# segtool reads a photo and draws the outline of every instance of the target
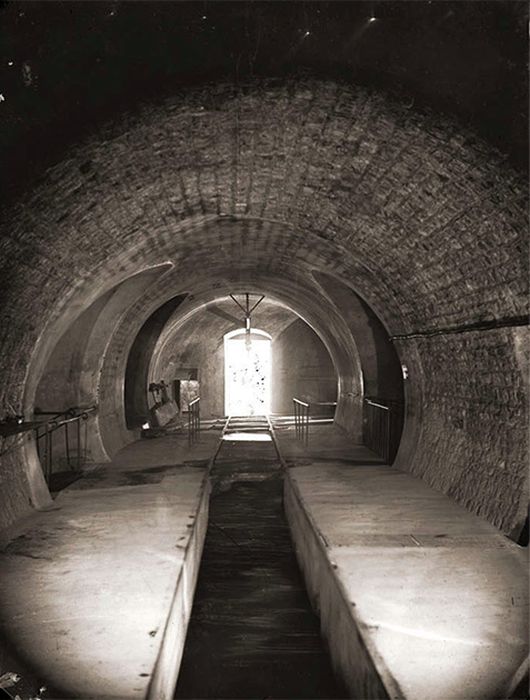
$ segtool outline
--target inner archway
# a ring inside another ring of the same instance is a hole
[[[225,415],[232,416],[266,415],[270,413],[271,394],[271,370],[272,366],[271,355],[271,336],[263,330],[254,329],[248,333],[244,328],[228,333],[224,336],[225,403]]]

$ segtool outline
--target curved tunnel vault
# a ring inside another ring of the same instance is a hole
[[[321,337],[336,365],[339,387],[338,423],[346,427],[359,426],[364,370],[386,364],[355,344],[362,323],[347,304],[351,293],[379,319],[407,373],[405,430],[396,465],[420,477],[509,534],[519,531],[524,516],[526,376],[524,350],[527,272],[525,265],[525,183],[493,152],[449,120],[412,111],[378,93],[327,82],[301,80],[284,84],[264,82],[238,86],[223,84],[191,90],[116,123],[84,143],[47,174],[40,187],[11,210],[0,232],[0,245],[10,256],[0,278],[5,299],[0,318],[4,336],[2,404],[30,414],[35,406],[37,388],[58,339],[91,304],[142,271],[166,265],[166,270],[105,320],[101,342],[104,352],[86,371],[97,374],[97,388],[89,397],[100,405],[99,421],[114,420],[119,436],[112,450],[128,439],[123,406],[127,358],[142,324],[170,298],[188,294],[177,310],[182,316],[235,290],[266,293],[296,311]],[[5,505],[1,524],[11,523],[26,511],[29,496],[37,506],[44,495],[31,445],[25,444],[4,454]],[[122,415],[111,415],[118,401]]]

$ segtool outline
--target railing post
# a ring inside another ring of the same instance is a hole
[[[188,403],[188,443],[190,447],[193,444],[197,438],[200,432],[200,396]]]
[[[48,484],[50,482],[52,470],[53,448],[53,431],[49,430],[48,433],[48,445],[47,468],[47,475],[46,479]]]
[[[375,451],[374,433],[375,413],[372,405],[368,402],[369,418],[369,447]]]
[[[80,416],[76,422],[77,442],[77,467],[80,471],[81,463],[81,420]]]
[[[76,460],[78,471],[87,458],[88,428],[87,424],[88,414],[95,411],[98,407],[94,406],[83,410],[74,407],[62,413],[52,412],[38,412],[39,415],[54,416],[34,427],[37,452],[40,460],[45,478],[49,486],[53,470],[53,433],[64,427],[65,453],[66,461],[71,470],[75,468],[72,462],[72,452],[70,438],[69,423],[76,423],[77,456]],[[83,448],[81,436],[81,420],[85,421],[85,443]],[[41,448],[41,443],[44,438],[44,446]]]
[[[297,439],[300,439],[301,423],[301,409],[300,405],[296,402],[297,416]]]
[[[49,448],[48,444],[49,438],[48,432],[46,427],[44,434],[44,439],[43,462],[43,470],[46,481],[48,481],[48,460],[49,456],[48,454]]]
[[[40,462],[41,459],[41,449],[40,442],[41,436],[39,433],[39,427],[38,425],[35,429],[35,441],[37,453]]]
[[[85,412],[85,414],[83,414],[84,426],[84,441],[83,460],[83,464],[86,464],[87,460],[88,438],[88,416]]]
[[[309,439],[309,420],[310,404],[299,400],[293,397],[293,407],[295,427],[295,437],[307,446]]]
[[[396,418],[396,408],[392,405],[384,405],[369,399],[365,399],[367,430],[365,441],[368,447],[388,463],[393,455],[395,426]]]
[[[64,423],[65,435],[65,447],[67,463],[69,468],[71,468],[70,457],[69,435],[68,428],[68,423]]]
[[[385,425],[384,438],[385,453],[384,456],[385,462],[388,462],[389,454],[389,419],[390,409],[386,412],[385,416],[384,427]]]

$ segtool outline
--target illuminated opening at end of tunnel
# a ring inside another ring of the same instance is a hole
[[[266,415],[270,413],[271,397],[271,373],[272,363],[271,336],[264,331],[253,329],[250,334],[243,329],[230,332],[224,336],[225,403],[225,415],[230,416],[241,416]]]

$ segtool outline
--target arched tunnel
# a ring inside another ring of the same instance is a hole
[[[220,567],[215,535],[236,555],[263,546],[252,529],[262,516],[267,538],[281,516],[293,562],[310,607],[338,697],[445,698],[523,698],[527,667],[527,483],[528,321],[527,186],[521,167],[453,115],[428,106],[417,108],[381,87],[328,75],[251,76],[183,85],[113,116],[69,145],[30,184],[7,200],[0,227],[3,406],[1,469],[2,582],[0,586],[2,687],[9,696],[9,672],[17,673],[19,687],[49,685],[47,697],[313,697],[333,697],[321,677],[308,676],[315,659],[286,623],[287,642],[260,639],[255,645],[283,661],[257,661],[261,686],[253,687],[242,648],[253,648],[252,601],[276,585],[267,568],[260,581],[233,569],[222,585],[236,588],[248,579],[244,626],[227,690],[193,685],[202,677],[215,677],[213,657],[236,652],[214,650],[204,642],[215,601],[199,602]],[[245,327],[244,297],[257,304],[248,322],[271,338],[270,403],[257,427],[272,443],[252,442],[253,422],[240,419],[236,429],[250,437],[247,445],[231,442],[226,397],[225,336]],[[242,545],[235,524],[238,491],[257,494],[244,515],[250,533]],[[284,490],[279,511],[258,513],[273,488]],[[200,398],[200,431],[191,423],[193,396]],[[293,397],[311,413],[294,421]],[[233,610],[217,590],[220,608]]]

